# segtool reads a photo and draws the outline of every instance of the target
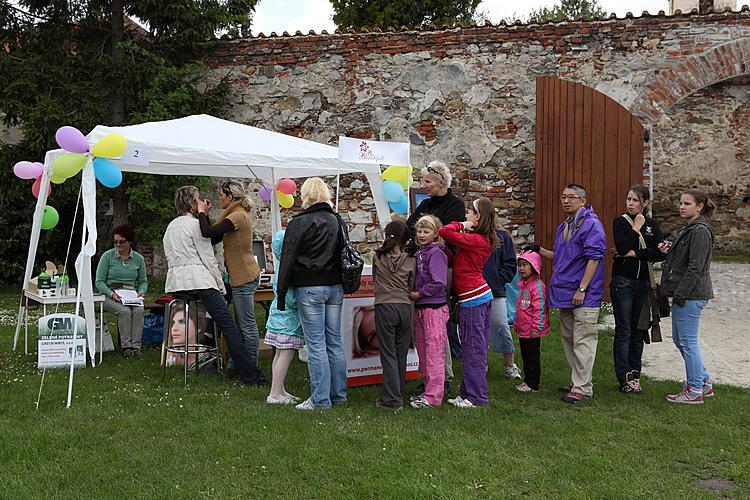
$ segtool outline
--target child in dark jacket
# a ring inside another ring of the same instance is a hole
[[[490,337],[492,350],[497,353],[501,353],[505,364],[505,376],[512,379],[521,379],[520,372],[514,361],[514,345],[508,322],[506,297],[507,299],[506,284],[512,282],[517,269],[515,247],[510,234],[503,228],[496,231],[500,243],[485,263],[483,270],[483,275],[492,292],[493,297],[491,308],[491,330]]]
[[[415,408],[425,408],[441,406],[444,395],[444,382],[445,378],[444,361],[447,340],[446,323],[449,316],[446,291],[448,268],[448,249],[436,241],[438,237],[438,232],[442,225],[437,217],[427,215],[420,218],[416,223],[416,239],[419,249],[415,254],[416,264],[415,290],[409,295],[415,301],[414,324],[417,350],[419,358],[419,369],[424,387],[424,393],[413,400],[410,405]]]
[[[407,250],[407,246],[410,242],[410,232],[406,223],[395,221],[386,225],[384,242],[376,251],[376,256],[373,262],[373,273],[375,304],[375,320],[377,336],[380,344],[380,355],[382,367],[382,397],[375,402],[377,407],[398,411],[402,409],[406,374],[406,362],[412,330],[412,307],[409,294],[413,288],[415,275],[415,259]]]
[[[535,392],[539,390],[541,368],[540,363],[540,345],[541,337],[547,335],[549,331],[549,323],[546,287],[539,275],[541,270],[541,257],[538,253],[531,251],[526,251],[518,259],[519,272],[521,279],[519,283],[519,294],[516,304],[516,318],[514,326],[519,339],[523,363],[524,381],[515,388],[522,393]]]

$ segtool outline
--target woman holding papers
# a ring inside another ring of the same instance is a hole
[[[141,254],[133,250],[131,245],[135,239],[134,231],[129,225],[124,224],[114,228],[112,232],[114,247],[103,254],[98,264],[96,274],[96,287],[105,297],[104,310],[115,315],[118,321],[118,330],[123,358],[142,358],[141,342],[144,320],[144,311],[142,298],[148,287],[145,260]]]

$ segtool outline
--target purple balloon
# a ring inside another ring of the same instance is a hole
[[[42,174],[44,166],[40,163],[36,162],[21,161],[16,163],[13,169],[15,175],[22,179],[34,179],[38,177]]]
[[[85,153],[89,151],[88,143],[82,133],[77,129],[71,126],[63,126],[58,129],[55,135],[56,141],[60,147],[69,152],[74,153]]]
[[[260,188],[259,193],[259,197],[264,201],[270,201],[272,198],[272,193],[271,188],[265,185]]]

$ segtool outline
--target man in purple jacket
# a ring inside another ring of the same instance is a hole
[[[598,339],[597,324],[604,286],[604,266],[600,264],[606,253],[606,240],[603,227],[591,206],[586,204],[586,189],[576,184],[567,184],[560,197],[563,210],[567,217],[557,228],[553,251],[541,248],[540,253],[545,257],[553,260],[551,280],[548,285],[549,307],[560,308],[560,323],[561,337],[566,357],[571,369],[571,385],[561,389],[563,401],[574,404],[590,399],[593,395],[592,374]]]

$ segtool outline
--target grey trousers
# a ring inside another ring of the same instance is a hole
[[[141,349],[141,341],[144,324],[144,308],[141,306],[125,306],[109,297],[105,297],[104,310],[115,315],[118,322],[118,332],[120,340],[121,349]]]
[[[380,343],[380,357],[383,371],[382,384],[382,399],[384,404],[402,406],[404,402],[404,392],[406,373],[406,364],[409,345],[412,335],[412,304],[377,304],[375,308],[375,320],[377,336]]]

